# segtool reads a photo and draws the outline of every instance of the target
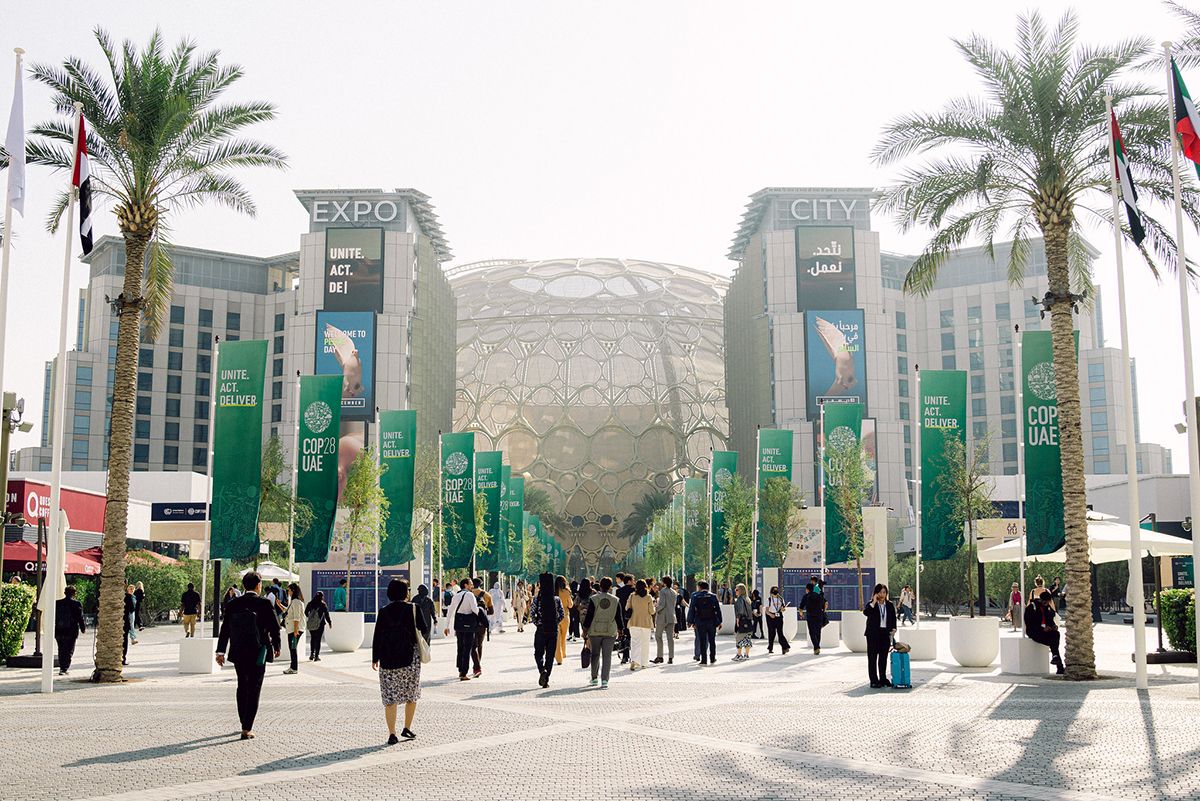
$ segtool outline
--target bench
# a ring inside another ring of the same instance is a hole
[[[1000,637],[1001,674],[1024,675],[1045,675],[1050,673],[1050,652],[1048,647],[1040,644],[1022,635],[1005,635]]]

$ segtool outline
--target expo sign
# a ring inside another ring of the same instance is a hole
[[[311,221],[315,223],[324,223],[393,222],[399,218],[400,210],[395,201],[391,200],[376,201],[347,199],[343,201],[333,200],[313,200],[311,212]]]

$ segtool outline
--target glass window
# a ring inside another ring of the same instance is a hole
[[[281,377],[283,374],[283,359],[273,359],[272,376],[275,377]]]
[[[240,331],[240,312],[228,311],[226,319],[226,328],[230,331]]]
[[[1005,418],[1001,420],[1001,435],[1005,438],[1016,438],[1016,420],[1013,418]]]
[[[272,387],[272,400],[282,400],[282,394],[283,382],[273,382]]]
[[[231,342],[236,341],[240,341],[240,333],[227,333],[226,340]]]
[[[73,433],[87,435],[90,430],[90,415],[84,414],[75,414],[73,417]]]
[[[1106,390],[1104,386],[1094,386],[1089,388],[1089,404],[1093,406],[1103,406],[1106,402]]]
[[[197,419],[207,420],[209,416],[209,400],[196,400],[194,406],[194,417]]]
[[[195,394],[206,397],[210,396],[211,388],[210,379],[205,377],[197,376],[195,386]]]
[[[77,437],[72,439],[72,458],[86,459],[88,456],[88,439],[85,437]]]
[[[168,351],[168,369],[171,370],[181,371],[183,368],[183,355],[182,351]]]
[[[999,330],[997,339],[999,344],[1003,345],[1012,343],[1013,331],[1005,326]]]
[[[1017,447],[1016,443],[1002,443],[1002,460],[1006,462],[1015,462],[1017,459]]]
[[[903,375],[908,375],[908,361],[907,357],[902,356],[897,358],[897,362],[898,372]]]
[[[977,417],[985,417],[987,414],[987,397],[982,397],[980,398],[973,398],[971,401],[972,416]]]
[[[983,347],[983,335],[982,328],[975,327],[968,330],[968,346],[972,348],[979,348]]]
[[[204,354],[199,354],[196,358],[196,371],[205,374],[211,374],[211,356]]]
[[[1042,308],[1040,302],[1036,301],[1031,298],[1026,298],[1024,301],[1025,318],[1040,319]]]
[[[906,313],[902,311],[898,311],[895,313],[896,321],[896,327],[899,329],[906,329]]]
[[[181,375],[169,374],[167,377],[166,388],[166,392],[170,394],[181,394]]]
[[[199,311],[198,326],[212,328],[213,313],[212,308],[201,308]]]
[[[168,441],[179,441],[179,423],[174,421],[169,421],[164,424],[164,439]]]
[[[137,387],[138,391],[143,391],[148,392],[153,390],[153,376],[151,373],[139,372],[137,375]]]
[[[199,331],[197,334],[197,346],[199,350],[207,351],[212,349],[212,333],[209,331]]]
[[[91,385],[93,377],[93,371],[91,365],[76,365],[76,384]]]
[[[273,351],[274,354],[280,354],[284,352],[284,336],[277,336],[274,338]]]
[[[1098,458],[1093,461],[1094,470],[1095,474],[1108,475],[1111,471],[1109,459],[1105,458],[1101,459]]]
[[[164,445],[163,450],[163,463],[170,465],[178,465],[178,456],[179,450],[178,446],[170,445]]]
[[[898,333],[896,337],[897,344],[897,348],[899,352],[907,352],[907,338],[906,334],[900,334]]]
[[[967,313],[967,320],[968,324],[978,324],[982,322],[982,313],[981,306],[969,306]]]
[[[134,462],[141,464],[148,463],[149,459],[149,443],[134,443]]]
[[[1007,321],[1011,320],[1010,303],[998,303],[995,308],[996,320],[999,322]]]
[[[956,358],[954,354],[944,354],[942,357],[942,369],[952,370],[957,368]]]
[[[182,328],[170,328],[169,333],[168,344],[172,347],[183,347],[184,343],[184,333]]]
[[[905,425],[903,428],[903,434],[902,438],[905,445],[912,443],[911,442],[911,426]]]
[[[1107,456],[1109,453],[1109,438],[1106,436],[1096,436],[1092,438],[1093,454],[1097,456],[1103,455]]]
[[[972,435],[975,440],[980,440],[987,436],[988,432],[988,426],[986,421],[972,421]]]
[[[207,467],[207,447],[193,447],[193,466],[200,467]]]
[[[198,423],[193,425],[193,442],[207,442],[208,438],[208,425],[203,423]]]
[[[140,415],[150,415],[152,406],[151,403],[151,398],[148,396],[138,396],[136,402],[136,413]]]
[[[138,367],[152,368],[154,363],[154,353],[153,348],[147,347],[139,348],[139,356]]]
[[[276,313],[274,319],[274,331],[279,332],[284,330],[285,321],[285,317],[284,313]]]
[[[273,404],[272,406],[270,422],[277,423],[282,421],[282,404]]]
[[[1088,365],[1088,380],[1090,383],[1101,382],[1105,381],[1105,371],[1103,362],[1090,362]]]
[[[955,350],[955,336],[953,332],[945,332],[941,334],[941,346],[942,350]]]
[[[1014,373],[1010,370],[1005,371],[1001,371],[999,375],[1000,381],[999,387],[1001,391],[1014,391]]]
[[[1000,398],[1000,408],[1001,414],[1015,414],[1015,398],[1010,395],[1002,395]]]
[[[166,398],[165,416],[178,418],[180,415],[181,402],[179,398]]]
[[[910,413],[910,404],[906,401],[899,401],[898,406],[900,419],[904,420],[909,419]]]
[[[135,438],[144,439],[150,438],[151,425],[149,419],[135,419]]]
[[[984,370],[984,357],[982,351],[972,351],[969,355],[970,370]]]
[[[75,390],[75,401],[74,405],[77,410],[85,410],[90,409],[92,400],[92,395],[91,391],[78,389]]]
[[[970,378],[971,393],[976,394],[980,394],[985,392],[985,376],[981,374],[972,374]]]
[[[911,469],[912,463],[912,453],[911,449],[906,448],[904,452],[905,454],[905,466]]]
[[[954,310],[952,309],[942,309],[940,312],[940,326],[943,328],[950,328],[954,326]]]
[[[185,307],[178,305],[171,305],[170,310],[170,324],[182,325],[185,321]]]
[[[1093,411],[1091,414],[1091,424],[1093,431],[1107,431],[1108,427],[1107,411]]]
[[[898,389],[900,397],[909,397],[909,383],[907,379],[898,379]]]
[[[1013,367],[1013,351],[1011,347],[1006,348],[1001,348],[999,352],[999,366],[1002,368],[1009,368]]]

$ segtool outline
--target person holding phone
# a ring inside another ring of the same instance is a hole
[[[868,667],[871,688],[891,687],[893,683],[887,679],[887,662],[892,642],[897,626],[896,608],[888,598],[888,587],[883,584],[876,584],[871,599],[863,609],[863,613],[866,619],[865,633],[868,651]]]
[[[768,636],[768,654],[773,653],[775,642],[779,641],[783,655],[787,655],[790,649],[790,645],[784,633],[784,614],[788,606],[781,594],[778,586],[772,586],[765,607],[765,617]]]

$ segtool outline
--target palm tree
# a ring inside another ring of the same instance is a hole
[[[670,506],[671,502],[671,497],[667,492],[656,489],[651,489],[640,499],[634,502],[631,512],[623,520],[621,530],[621,537],[627,541],[632,548],[648,532],[650,524],[658,513]]]
[[[244,74],[240,67],[219,64],[217,52],[198,53],[194,44],[184,39],[169,53],[157,31],[140,51],[128,40],[117,50],[108,34],[98,28],[94,33],[105,60],[105,71],[98,71],[78,57],[70,57],[60,66],[36,65],[32,77],[52,88],[55,111],[64,116],[34,128],[28,152],[31,161],[68,171],[72,165],[71,145],[75,123],[74,102],[79,102],[89,125],[87,136],[93,197],[113,204],[126,252],[123,289],[112,305],[118,327],[109,448],[100,609],[94,681],[121,680],[122,595],[137,356],[140,335],[155,340],[172,293],[172,265],[164,234],[169,215],[211,201],[252,216],[256,207],[248,191],[227,171],[248,166],[284,167],[286,157],[270,145],[237,137],[245,127],[274,118],[274,106],[264,102],[217,103],[222,94]],[[56,230],[68,199],[64,192],[50,214],[48,229]]]
[[[1030,235],[1036,227],[1044,240],[1049,286],[1041,305],[1050,315],[1060,426],[1068,581],[1076,597],[1089,598],[1090,584],[1080,400],[1072,313],[1092,282],[1079,228],[1084,219],[1105,227],[1124,224],[1111,218],[1105,89],[1111,90],[1137,186],[1142,195],[1170,206],[1172,194],[1168,110],[1160,95],[1145,84],[1120,79],[1123,74],[1152,53],[1149,39],[1135,38],[1110,46],[1077,46],[1077,19],[1069,12],[1051,30],[1037,12],[1018,18],[1016,50],[1004,51],[977,34],[954,43],[986,87],[984,96],[954,99],[940,113],[910,113],[888,124],[872,155],[878,164],[890,164],[924,154],[923,162],[907,166],[894,185],[884,190],[883,207],[894,212],[902,230],[925,225],[936,231],[906,276],[904,290],[924,296],[934,287],[939,269],[952,249],[972,237],[980,237],[990,253],[995,235],[1003,229],[1013,242],[1007,271],[1014,284],[1023,279],[1030,250]],[[1089,604],[1070,604],[1067,617],[1067,676],[1078,681],[1096,676]],[[1144,214],[1147,239],[1140,252],[1156,276],[1155,258],[1175,268],[1175,241],[1158,221]],[[1185,212],[1197,222],[1196,192],[1189,187],[1184,194]]]

